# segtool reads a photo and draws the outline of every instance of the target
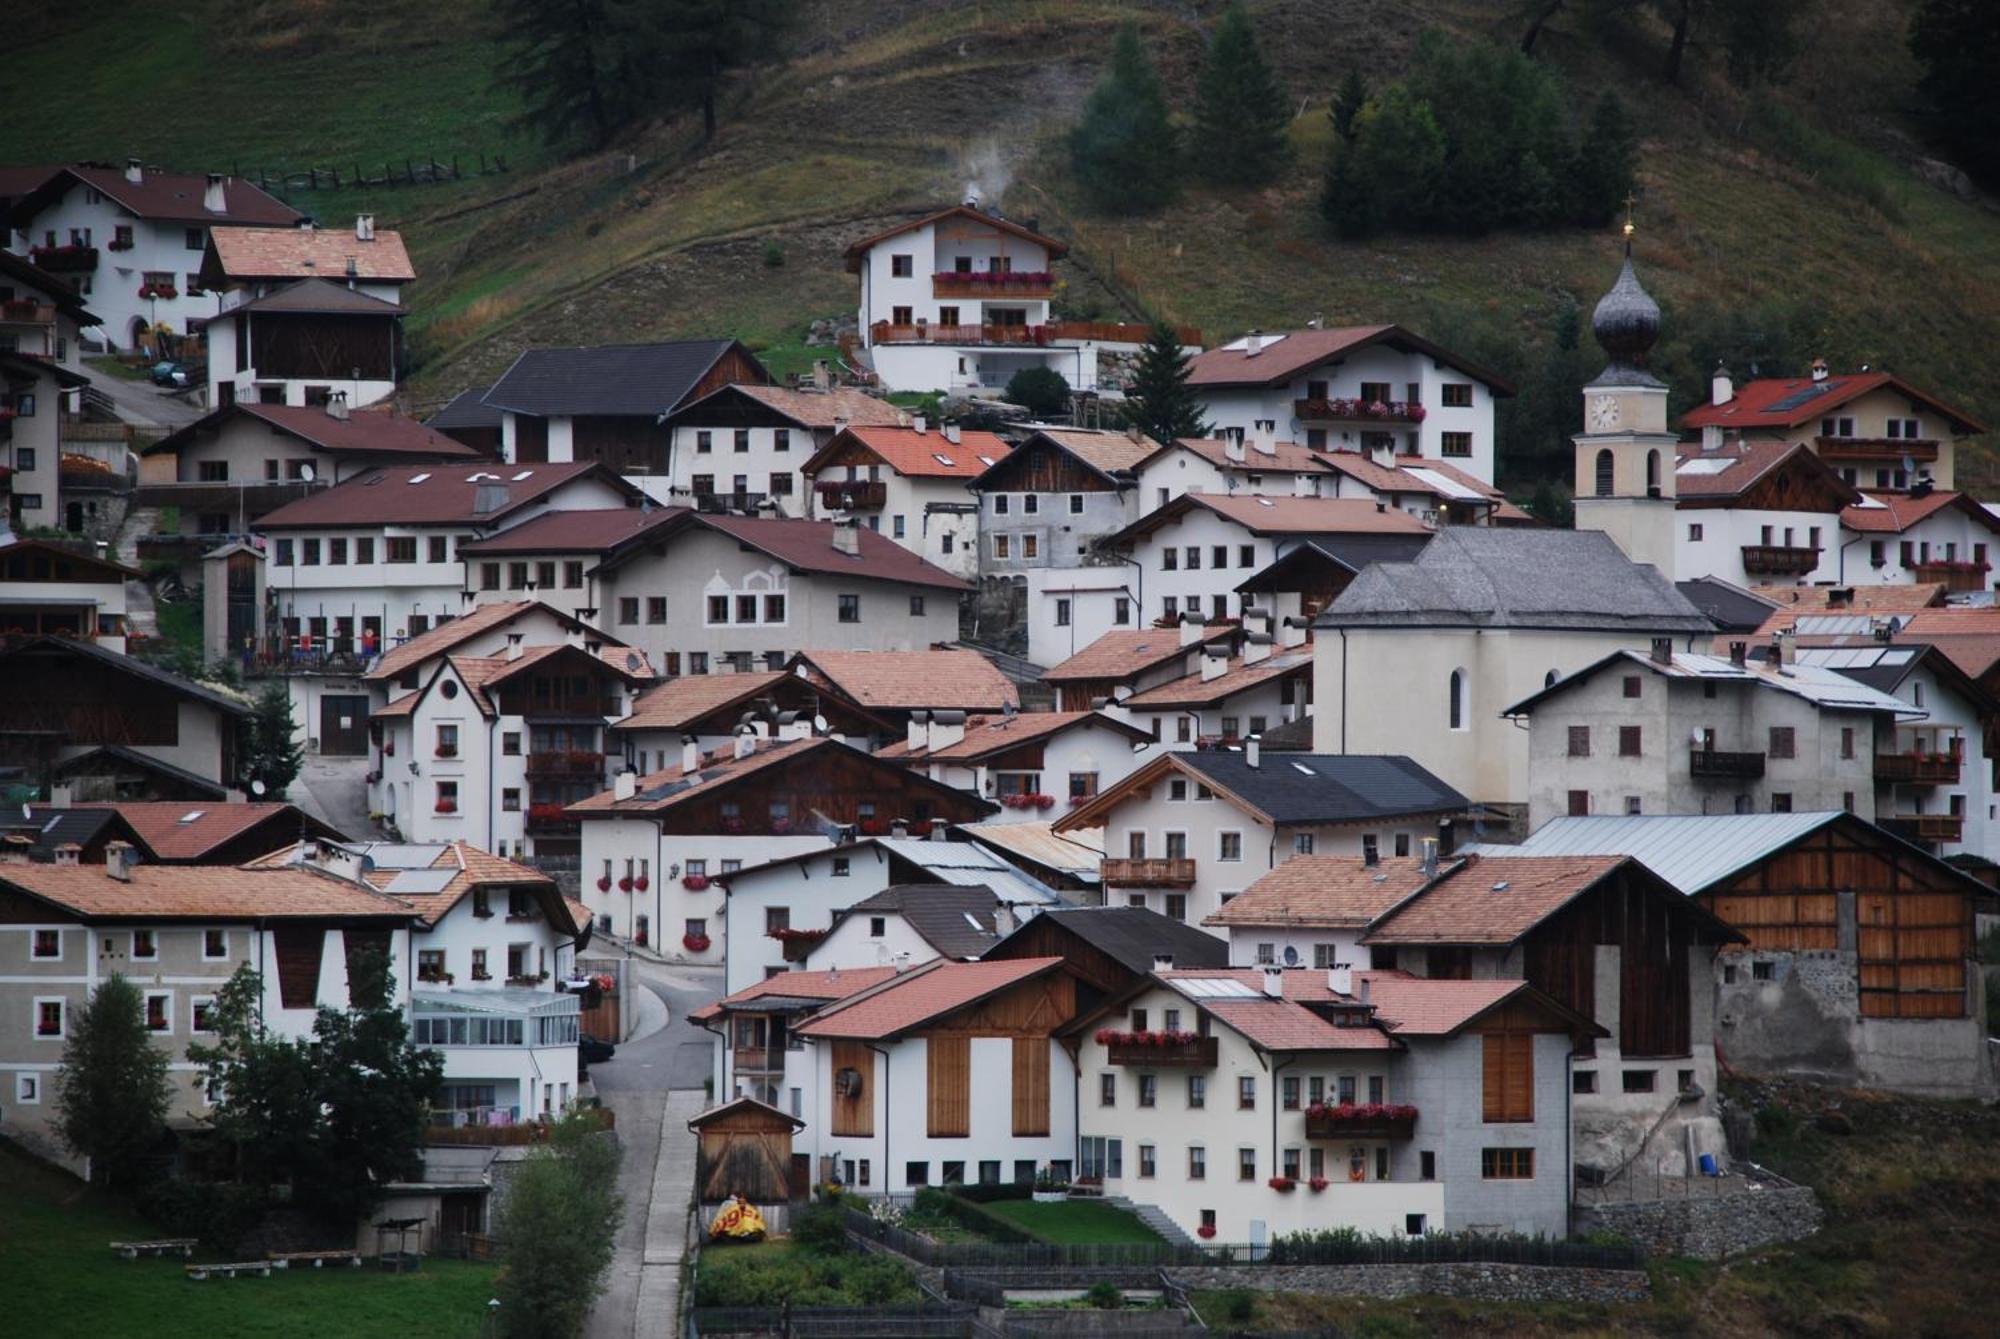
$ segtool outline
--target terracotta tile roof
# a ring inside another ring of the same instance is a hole
[[[1253,884],[1202,921],[1206,925],[1229,927],[1340,927],[1365,926],[1423,887],[1427,879],[1418,860],[1384,860],[1370,866],[1357,856],[1294,856],[1257,879]]]
[[[291,502],[261,517],[252,527],[260,532],[296,528],[414,525],[490,524],[526,507],[541,503],[565,485],[591,475],[636,498],[639,494],[596,461],[524,465],[500,465],[474,460],[455,464],[395,465],[373,469],[334,486]],[[508,490],[504,501],[495,510],[479,511],[481,483],[501,484]],[[461,453],[468,449],[455,442],[451,444]]]
[[[1241,629],[1233,625],[1205,634],[1199,642],[1181,645],[1179,628],[1155,628],[1110,631],[1073,656],[1044,672],[1044,682],[1119,680],[1130,678],[1148,669],[1178,661],[1205,643],[1233,637]]]
[[[205,174],[167,172],[146,168],[139,183],[130,182],[120,168],[66,165],[26,196],[17,206],[16,220],[23,222],[51,202],[73,181],[93,188],[140,218],[156,221],[220,225],[233,224],[290,227],[304,216],[245,180],[230,177],[224,181],[224,212],[212,212],[204,207],[207,183]]]
[[[1281,497],[1189,495],[1198,504],[1259,534],[1399,533],[1404,534],[1428,534],[1428,528],[1417,518],[1395,508],[1380,509],[1372,500]]]
[[[694,1022],[718,1017],[728,1010],[747,1008],[764,998],[839,1000],[882,983],[897,975],[897,969],[890,967],[875,967],[783,972],[755,983],[739,991],[708,1003],[687,1014]]]
[[[1790,618],[1809,613],[1869,612],[1900,613],[1946,604],[1946,583],[1913,583],[1909,584],[1830,586],[1754,586],[1749,589],[1753,595],[1781,606],[1778,614],[1788,616],[1784,626],[1790,626]],[[1835,589],[1851,592],[1839,609],[1830,608],[1830,594]]]
[[[485,539],[459,545],[456,552],[470,556],[496,557],[511,554],[595,553],[608,552],[680,520],[690,509],[683,507],[646,508],[640,507],[551,511]]]
[[[1261,334],[1259,352],[1250,355],[1244,338],[1197,355],[1191,360],[1189,384],[1204,387],[1261,386],[1287,382],[1318,365],[1375,344],[1428,355],[1485,383],[1497,395],[1513,395],[1513,387],[1495,374],[1486,371],[1418,335],[1394,325],[1369,325],[1352,327],[1296,330]]]
[[[889,710],[946,709],[993,712],[1019,704],[1018,689],[978,652],[961,649],[936,649],[919,651],[803,651],[794,660],[864,707]]]
[[[1094,469],[1106,474],[1116,471],[1130,471],[1163,449],[1153,439],[1142,436],[1136,440],[1129,433],[1121,431],[1053,428],[1036,429],[1032,436],[1044,438],[1061,447]]]
[[[1325,460],[1328,453],[1313,451],[1294,441],[1281,441],[1272,443],[1272,454],[1266,456],[1247,440],[1243,445],[1243,459],[1233,459],[1229,454],[1230,442],[1222,438],[1177,438],[1173,446],[1189,451],[1223,469],[1249,472],[1268,471],[1303,473],[1326,473],[1330,469]]]
[[[1310,668],[1314,659],[1311,641],[1302,646],[1278,652],[1257,663],[1246,665],[1241,656],[1231,657],[1224,675],[1205,681],[1198,672],[1126,698],[1124,705],[1128,710],[1166,709],[1212,704],[1292,672]]]
[[[541,610],[566,626],[585,627],[568,615],[536,599],[479,605],[464,615],[433,628],[386,652],[364,677],[370,680],[393,678],[425,661],[448,652],[480,634],[502,628],[518,617],[533,610]],[[624,646],[616,638],[592,631],[591,636],[611,645]]]
[[[0,865],[0,885],[8,885],[86,918],[210,920],[353,917],[407,922],[415,914],[411,905],[340,878],[304,869],[288,868],[140,864],[132,869],[129,883],[111,878],[103,865]]]
[[[921,432],[912,427],[851,425],[800,468],[810,477],[824,468],[823,459],[851,439],[868,448],[896,473],[912,478],[974,479],[1010,452],[1009,443],[989,431],[963,430],[957,443],[948,440],[941,429],[931,429]]]
[[[1679,426],[1692,429],[1713,425],[1741,429],[1783,429],[1811,425],[1835,408],[1885,386],[1941,412],[1964,432],[1982,433],[1988,430],[1977,421],[1885,371],[1832,375],[1818,383],[1809,377],[1761,379],[1735,386],[1733,398],[1721,405],[1703,404],[1683,415]]]
[[[1068,711],[969,716],[965,722],[965,736],[958,742],[939,749],[911,748],[906,739],[877,751],[876,756],[909,761],[974,761],[995,752],[1017,747],[1030,741],[1041,740],[1077,726],[1096,725],[1136,739],[1151,739],[1148,733],[1104,713],[1091,711]]]
[[[1463,980],[1422,979],[1398,971],[1357,971],[1354,979],[1367,982],[1370,1003],[1375,1007],[1377,1019],[1395,1036],[1443,1036],[1452,1034],[1496,1006],[1528,988],[1526,981],[1503,979]]]
[[[1278,1051],[1334,1050],[1398,1050],[1398,1045],[1373,1024],[1341,1026],[1306,1005],[1354,1003],[1353,997],[1336,995],[1329,987],[1326,972],[1287,968],[1281,972],[1281,998],[1263,995],[1264,973],[1261,967],[1173,970],[1154,974],[1163,982],[1262,1049]],[[1229,980],[1255,993],[1250,997],[1219,997],[1200,991],[1193,982]]]
[[[787,677],[783,670],[746,673],[687,675],[666,680],[646,692],[634,705],[634,710],[613,728],[627,730],[683,728],[716,711],[753,699]]]
[[[678,765],[636,778],[636,791],[632,799],[619,800],[611,789],[569,805],[566,812],[579,815],[630,813],[658,814],[681,804],[691,797],[709,795],[724,785],[776,765],[800,762],[817,749],[839,747],[827,738],[793,740],[758,740],[755,752],[740,759],[721,749],[706,754],[690,780],[684,780],[683,769]]]
[[[482,462],[481,453],[414,419],[403,416],[386,407],[354,410],[346,419],[336,418],[317,407],[267,405],[240,402],[217,410],[144,449],[145,455],[184,450],[238,416],[255,418],[315,449],[363,458],[377,456],[387,459],[434,458],[459,462]]]
[[[461,841],[446,844],[429,864],[429,869],[456,870],[456,876],[438,892],[390,891],[403,869],[376,866],[363,876],[370,885],[414,909],[423,925],[434,925],[476,886],[529,886],[536,891],[546,909],[558,909],[568,915],[570,904],[547,874],[495,855]],[[590,917],[586,908],[583,920],[556,927],[572,934],[579,933]]]
[[[393,699],[384,706],[371,712],[371,720],[390,719],[398,719],[410,716],[424,696],[424,691],[420,689],[411,691]]]
[[[1445,866],[1432,886],[1386,917],[1364,937],[1363,943],[1400,944],[1509,945],[1625,862],[1628,856],[1481,856]]]
[[[339,838],[341,834],[304,814],[292,804],[281,802],[245,802],[214,804],[180,801],[78,803],[75,808],[110,810],[125,820],[159,861],[192,862],[269,820],[289,817],[289,822],[274,826],[274,832],[286,827],[281,844],[296,841],[306,827],[323,836]]]
[[[1674,487],[1679,497],[1696,498],[1737,496],[1795,456],[1802,456],[1810,467],[1837,480],[1837,476],[1804,444],[1769,438],[1747,438],[1728,441],[1716,450],[1705,450],[1699,441],[1678,444]],[[1836,488],[1845,496],[1853,496],[1852,488],[1840,482]]]
[[[961,203],[936,212],[901,223],[850,244],[844,252],[848,272],[858,273],[862,259],[868,250],[881,242],[928,225],[952,218],[964,218],[1039,245],[1048,250],[1051,260],[1067,253],[1067,245],[1023,225],[968,204]]]
[[[688,518],[687,523],[717,530],[794,568],[807,572],[850,576],[854,578],[957,591],[971,590],[970,584],[925,561],[916,554],[866,526],[857,527],[858,553],[849,556],[833,546],[833,523],[826,521],[698,514]]]
[[[343,283],[349,276],[348,264],[353,262],[355,278],[366,281],[403,282],[416,277],[400,232],[378,228],[372,241],[359,240],[352,229],[227,227],[217,226],[210,232],[210,243],[224,275],[234,280],[323,278]]]
[[[1864,494],[1864,503],[1846,507],[1841,513],[1841,523],[1849,529],[1866,533],[1899,533],[1940,512],[1950,509],[1970,515],[1989,530],[2000,533],[2000,519],[1966,495],[1955,491],[1935,490],[1920,497],[1903,494]]]
[[[727,386],[714,394],[738,393],[753,399],[808,428],[834,428],[838,419],[850,425],[877,426],[900,426],[908,421],[906,414],[888,401],[854,388],[837,388],[826,391],[805,391],[767,385],[744,384]],[[697,413],[705,398],[687,407],[680,414]]]
[[[886,1039],[963,1008],[1018,983],[1062,967],[1062,958],[1045,957],[994,961],[956,962],[941,960],[893,978],[878,989],[836,1003],[805,1022],[796,1031],[801,1036],[835,1038]]]

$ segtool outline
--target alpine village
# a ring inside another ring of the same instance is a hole
[[[0,188],[0,1294],[19,1336],[629,1339],[1093,1336],[1975,1336],[2000,1307],[2000,124],[2000,13],[1979,0],[937,0],[440,0],[76,2],[14,13]]]

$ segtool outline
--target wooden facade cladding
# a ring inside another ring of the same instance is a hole
[[[874,1092],[875,1054],[865,1042],[854,1040],[836,1040],[831,1043],[830,1066],[834,1080],[831,1098],[830,1132],[836,1136],[872,1137],[874,1133]],[[848,1070],[858,1075],[858,1083],[843,1085],[842,1077]]]
[[[1837,534],[1839,511],[1852,502],[1852,492],[1841,484],[1829,468],[1812,459],[1795,456],[1736,494],[1682,495],[1676,498],[1676,509],[1748,509],[1827,513],[1827,534],[1830,539]]]
[[[1718,936],[1698,924],[1679,893],[1662,885],[1647,886],[1627,870],[1614,873],[1533,930],[1525,940],[1525,978],[1538,989],[1585,1016],[1597,1018],[1596,951],[1601,944],[1620,950],[1619,1049],[1626,1058],[1682,1057],[1691,1054],[1689,945]]]
[[[1116,486],[1103,475],[1083,464],[1067,452],[1056,449],[1047,442],[1030,437],[980,478],[979,492],[1063,493],[1116,492]]]
[[[1012,1041],[1012,1133],[1016,1136],[1046,1136],[1050,1129],[1050,1055],[1045,1040],[1032,1037],[1017,1037]]]
[[[1048,918],[1035,917],[984,956],[985,960],[1062,957],[1083,1009],[1094,1009],[1101,1000],[1125,992],[1140,976],[1118,960]]]
[[[954,1035],[992,1037],[1030,1037],[1044,1042],[1076,1014],[1076,982],[1065,972],[1056,971],[1022,982],[950,1015],[928,1029],[928,1036]]]
[[[740,819],[750,832],[762,831],[773,803],[784,804],[793,826],[816,814],[839,824],[861,823],[860,804],[873,803],[875,819],[882,821],[939,819],[951,822],[977,822],[986,811],[983,802],[969,793],[921,780],[906,770],[849,750],[817,750],[808,767],[782,763],[752,771],[736,784],[718,786],[714,793],[694,797],[665,811],[661,816],[668,835],[701,835],[724,831],[723,818]],[[722,805],[732,805],[735,812],[725,815]]]
[[[697,1187],[701,1203],[718,1203],[738,1194],[753,1203],[778,1203],[791,1198],[790,1178],[794,1124],[780,1113],[748,1105],[705,1119],[698,1132]]]
[[[1947,867],[1858,822],[1830,824],[1698,895],[1703,906],[1748,936],[1750,950],[1856,953],[1860,1015],[1881,1018],[1957,1018],[1967,1014],[1967,964],[1974,951],[1975,890]]]
[[[926,1038],[927,1056],[927,1134],[933,1138],[968,1137],[970,1124],[970,1037],[962,1034],[933,1034]]]
[[[1487,1123],[1514,1123],[1534,1121],[1534,1041],[1537,1033],[1551,1030],[1548,1021],[1537,1011],[1515,1003],[1489,1014],[1475,1028],[1482,1036],[1482,1120]]]
[[[0,690],[0,734],[47,735],[66,744],[169,746],[178,744],[178,701],[170,691],[148,688],[139,678],[70,654],[57,657],[23,655],[9,659],[5,692]]]
[[[273,930],[274,949],[282,1006],[286,1008],[313,1008],[318,1002],[318,987],[326,930],[322,924],[305,925],[278,925]]]
[[[249,365],[261,377],[339,381],[354,378],[394,381],[399,378],[400,319],[391,315],[256,312],[249,314]],[[238,317],[239,371],[249,370],[241,366],[243,317]]]
[[[572,458],[579,461],[588,460],[598,461],[620,472],[665,473],[668,465],[669,441],[666,430],[658,426],[653,416],[621,416],[580,416],[572,420]]]

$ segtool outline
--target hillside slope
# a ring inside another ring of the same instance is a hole
[[[503,125],[517,102],[490,80],[498,48],[479,0],[440,0],[420,22],[389,1],[261,0],[245,24],[218,25],[219,0],[170,18],[120,0],[100,0],[71,31],[26,48],[28,117],[0,130],[0,159],[139,153],[192,168],[239,162],[281,166],[507,152],[511,172],[448,186],[302,193],[293,201],[335,223],[365,205],[409,234],[423,278],[412,335],[421,362],[411,394],[426,406],[495,373],[526,343],[741,334],[785,371],[803,366],[805,325],[852,309],[855,290],[837,262],[842,245],[899,213],[957,198],[967,184],[1074,243],[1067,306],[1112,317],[1148,311],[1201,326],[1214,338],[1307,321],[1402,321],[1526,379],[1566,301],[1589,305],[1616,269],[1616,235],[1567,231],[1467,239],[1398,236],[1356,246],[1325,238],[1312,211],[1328,137],[1324,98],[1352,63],[1376,86],[1398,74],[1423,28],[1516,42],[1520,8],[1459,0],[1266,0],[1250,5],[1263,42],[1300,102],[1294,168],[1273,188],[1248,193],[1192,189],[1160,216],[1127,222],[1083,215],[1064,171],[1058,138],[1095,79],[1117,22],[1136,18],[1177,97],[1189,91],[1213,4],[958,0],[952,3],[801,4],[786,59],[737,82],[715,141],[702,146],[687,119],[638,129],[610,153],[562,159]],[[1990,420],[2000,420],[2000,367],[1983,355],[2000,341],[2000,215],[1926,183],[1902,121],[1916,74],[1900,39],[1914,0],[1845,0],[1823,6],[1791,81],[1781,93],[1734,89],[1713,53],[1697,47],[1681,90],[1656,81],[1661,31],[1586,32],[1559,15],[1536,49],[1568,77],[1580,105],[1612,86],[1638,111],[1643,138],[1637,257],[1669,313],[1663,369],[1690,387],[1701,379],[1689,342],[1698,331],[1740,370],[1786,371],[1816,352],[1841,365],[1889,365]]]

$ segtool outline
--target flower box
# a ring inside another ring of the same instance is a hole
[[[682,886],[689,891],[704,891],[710,886],[710,881],[706,875],[700,874],[690,874],[682,877]]]
[[[618,887],[621,892],[631,893],[634,889],[634,882],[632,878],[628,876],[618,879]]]
[[[1202,1224],[1197,1229],[1197,1235],[1204,1240],[1212,1240],[1217,1234],[1217,1230],[1215,1226],[1211,1224]]]
[[[613,884],[609,875],[600,877],[596,885],[600,892],[609,892]]]
[[[135,246],[135,241],[128,239],[116,239],[107,244],[107,249],[116,252],[123,252],[132,250]]]
[[[739,834],[745,831],[745,821],[739,816],[725,816],[719,821],[723,832],[733,834]]]
[[[1337,1141],[1355,1139],[1406,1139],[1411,1137],[1419,1114],[1416,1106],[1400,1104],[1335,1104],[1314,1103],[1305,1110],[1307,1139]]]
[[[1284,1176],[1275,1176],[1269,1179],[1268,1184],[1272,1189],[1281,1193],[1289,1193],[1296,1188],[1297,1182],[1292,1178]]]
[[[434,756],[441,758],[456,758],[458,754],[456,745],[439,744],[436,748]]]
[[[439,814],[455,814],[458,808],[455,801],[441,800],[435,804],[434,811]]]
[[[1322,1176],[1314,1176],[1308,1182],[1308,1187],[1315,1192],[1320,1192],[1326,1190],[1330,1184],[1328,1179]]]
[[[1152,1031],[1134,1033],[1101,1028],[1095,1035],[1095,1040],[1106,1048],[1108,1063],[1121,1066],[1211,1068],[1218,1064],[1219,1043],[1216,1037],[1187,1032]]]
[[[888,835],[891,826],[887,820],[871,818],[863,820],[858,824],[859,829],[862,834],[870,836],[883,836]]]
[[[650,881],[649,877],[643,875],[633,880],[633,885],[637,892],[643,892],[649,891]]]
[[[471,979],[478,981],[486,981],[492,979],[490,971],[476,967],[471,974]]]
[[[420,971],[418,979],[421,983],[449,985],[455,983],[455,975],[449,972]]]
[[[769,822],[769,831],[774,835],[787,835],[791,830],[791,824],[789,819],[780,817],[772,817]]]
[[[690,934],[683,937],[683,947],[690,953],[705,953],[711,948],[711,941],[708,936]]]

